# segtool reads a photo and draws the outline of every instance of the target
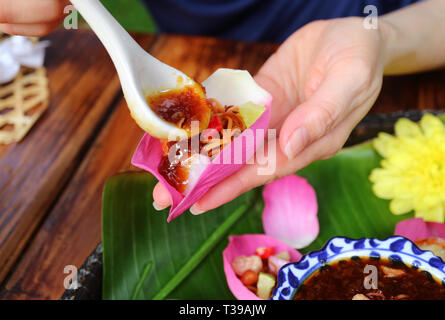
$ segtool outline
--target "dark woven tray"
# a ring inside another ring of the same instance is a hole
[[[102,295],[102,246],[100,243],[97,248],[90,255],[78,271],[78,287],[76,290],[70,289],[66,290],[61,298],[63,300],[76,300],[101,299]],[[378,132],[385,132],[392,133],[395,122],[401,117],[405,117],[418,122],[425,113],[431,113],[437,115],[445,111],[436,111],[427,110],[421,111],[413,110],[393,113],[381,114],[372,114],[365,117],[357,126],[351,134],[345,146],[357,144],[368,140],[374,138]]]

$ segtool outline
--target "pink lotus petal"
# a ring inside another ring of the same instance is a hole
[[[247,129],[229,145],[222,150],[204,170],[193,187],[184,196],[180,193],[166,181],[158,171],[158,167],[163,154],[160,141],[147,134],[141,140],[132,158],[132,164],[153,174],[166,188],[170,194],[172,200],[172,204],[167,221],[169,222],[177,217],[199,200],[210,188],[235,172],[241,168],[247,160],[251,158],[255,152],[264,142],[264,138],[269,124],[272,100],[272,97],[262,89],[255,89],[263,91],[263,96],[256,97],[252,97],[251,101],[257,104],[264,105],[266,109],[253,125]],[[253,134],[254,143],[246,143],[249,136]],[[225,88],[217,87],[220,91]],[[241,149],[242,157],[238,154]],[[238,148],[241,144],[242,148]]]
[[[445,224],[441,223],[431,222],[426,222],[421,218],[411,218],[397,223],[394,233],[396,235],[404,236],[412,241],[416,241],[417,239],[432,238],[440,238],[445,239]]]
[[[262,218],[263,222],[263,227],[266,234],[282,241],[295,248],[302,248],[308,246],[317,237],[319,230],[319,226],[317,214],[318,208],[315,190],[305,179],[294,175],[289,175],[265,186],[263,192],[263,197],[265,204]]]
[[[301,254],[293,248],[282,242],[263,234],[245,234],[247,235],[233,236],[229,236],[229,243],[223,252],[223,256],[224,270],[229,287],[234,296],[239,300],[262,300],[242,284],[242,283],[235,273],[231,265],[232,261],[237,257],[243,255],[248,256],[253,255],[258,247],[274,247],[275,252],[289,251],[292,263],[300,260]]]

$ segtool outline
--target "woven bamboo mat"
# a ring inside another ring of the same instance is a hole
[[[44,67],[36,69],[22,67],[13,81],[5,84],[0,84],[0,144],[7,144],[17,142],[23,139],[49,105],[49,94],[48,81]],[[0,41],[9,37],[6,35],[0,34]],[[34,38],[33,41],[39,41]]]

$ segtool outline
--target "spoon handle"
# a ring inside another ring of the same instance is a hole
[[[116,20],[102,4],[99,0],[70,0],[98,37],[106,49],[114,63],[122,82],[122,78],[137,66],[135,64],[139,59],[141,55],[147,56],[147,54],[129,34]]]

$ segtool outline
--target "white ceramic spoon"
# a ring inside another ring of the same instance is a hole
[[[153,93],[195,84],[195,82],[183,73],[161,62],[142,49],[137,43],[98,0],[70,0],[87,22],[106,48],[117,70],[125,97],[132,116],[139,126],[153,136],[160,139],[178,140],[187,136],[187,132],[159,118],[146,102],[146,96]]]

